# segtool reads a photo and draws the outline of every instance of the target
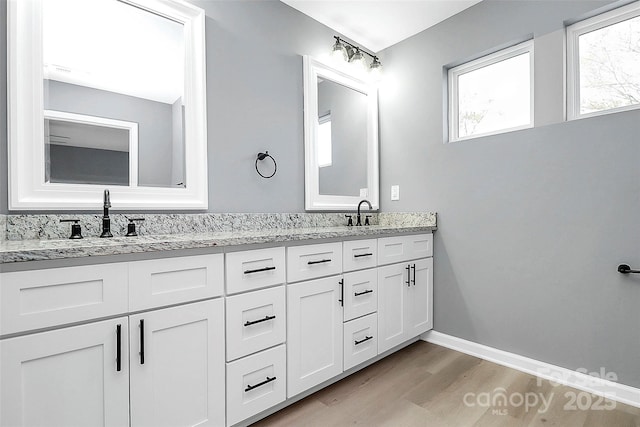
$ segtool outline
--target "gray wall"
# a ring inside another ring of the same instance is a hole
[[[154,186],[171,187],[175,184],[172,180],[172,165],[173,151],[172,130],[173,118],[172,105],[140,98],[52,80],[45,80],[45,108],[58,111],[69,112],[138,123],[138,180],[140,186]]]
[[[572,369],[583,367],[595,372],[601,367],[618,375],[620,382],[640,387],[640,342],[637,326],[640,322],[640,279],[625,277],[615,271],[621,261],[640,267],[640,135],[640,110],[562,123],[562,38],[563,21],[578,17],[608,2],[566,1],[484,1],[462,13],[381,53],[386,77],[380,92],[381,174],[382,211],[438,211],[438,230],[435,235],[435,288],[434,292],[435,330]],[[470,59],[495,47],[528,38],[532,33],[536,40],[536,60],[546,59],[536,69],[536,122],[543,125],[531,129],[449,144],[444,143],[444,66]],[[400,184],[401,201],[389,201],[390,185]]]
[[[51,144],[48,149],[51,161],[51,182],[95,184],[129,185],[129,156],[128,152],[95,149]]]
[[[319,179],[319,193],[325,195],[360,196],[360,188],[367,188],[367,114],[368,106],[367,95],[356,91],[328,80],[318,83],[318,111],[321,116],[329,112],[331,113],[332,139],[332,165],[320,168]]]

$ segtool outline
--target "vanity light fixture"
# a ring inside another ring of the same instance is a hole
[[[334,36],[335,42],[332,48],[331,57],[337,61],[346,61],[366,71],[368,69],[372,77],[377,80],[379,79],[381,73],[382,67],[378,57],[366,51],[361,48],[346,41],[337,36]],[[369,66],[364,55],[365,54],[372,58],[372,62]]]

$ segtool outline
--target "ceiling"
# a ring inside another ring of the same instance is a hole
[[[363,47],[376,53],[411,36],[416,34],[481,1],[482,0],[281,0],[281,1],[340,33]]]

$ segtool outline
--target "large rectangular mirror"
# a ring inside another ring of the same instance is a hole
[[[103,189],[109,186],[114,207],[142,209],[207,209],[205,52],[204,47],[204,11],[185,2],[168,0],[9,0],[8,9],[9,39],[10,209],[95,209],[99,204]]]
[[[305,206],[307,210],[356,210],[359,200],[368,199],[376,210],[379,206],[378,185],[378,134],[377,91],[375,87],[358,78],[345,73],[306,55],[303,59],[304,72],[305,158]]]

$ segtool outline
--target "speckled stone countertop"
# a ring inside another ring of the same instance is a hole
[[[422,225],[375,225],[363,227],[327,227],[276,229],[267,229],[252,231],[233,231],[190,234],[152,235],[133,237],[117,237],[105,239],[92,237],[79,240],[62,239],[54,240],[25,240],[0,242],[0,264],[19,262],[63,259],[93,256],[102,256],[190,249],[222,247],[295,241],[382,235],[406,233],[433,232],[437,227]]]

